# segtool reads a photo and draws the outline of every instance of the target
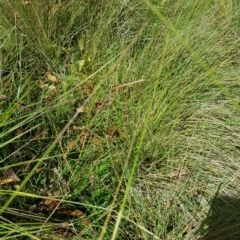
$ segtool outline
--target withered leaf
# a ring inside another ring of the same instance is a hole
[[[39,85],[39,86],[41,89],[45,89],[49,86],[43,82],[45,81],[40,80]]]
[[[61,80],[56,77],[56,76],[49,72],[48,71],[46,76],[47,80],[53,83],[58,84],[62,82]]]
[[[66,215],[70,217],[82,218],[82,224],[85,225],[85,226],[90,224],[90,221],[85,214],[81,211],[73,207],[60,207],[60,201],[57,200],[45,199],[43,201],[42,200],[38,206],[38,210],[47,212],[46,211],[51,212],[49,211],[54,211],[54,215]]]
[[[15,173],[12,168],[5,168],[3,174],[4,172],[4,178],[2,179],[0,179],[0,185],[3,185],[9,183],[15,183],[20,181],[20,180]]]
[[[77,209],[72,208],[70,207],[71,208],[65,207],[67,208],[62,207],[62,208],[57,209],[56,214],[61,214],[70,216],[78,218],[82,218],[82,224],[85,226],[90,224],[90,221],[85,214],[81,211]]]
[[[57,208],[59,207],[60,203],[58,200],[45,199],[39,203],[38,208],[41,211],[52,211]]]
[[[74,140],[70,142],[67,147],[70,152],[76,145],[77,143],[77,140]]]

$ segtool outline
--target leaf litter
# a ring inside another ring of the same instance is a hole
[[[5,166],[7,167],[3,170],[3,175],[5,176],[1,179],[0,180],[0,185],[4,185],[10,183],[14,184],[14,188],[18,189],[16,188],[19,186],[15,184],[21,181],[20,180],[14,171],[11,167],[9,167]]]

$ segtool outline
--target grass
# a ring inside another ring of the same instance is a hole
[[[110,5],[100,1],[9,1],[2,0],[0,4],[0,26],[2,34],[0,38],[0,120],[0,185],[0,230],[2,239],[200,239],[238,239],[238,217],[236,213],[239,206],[238,196],[239,162],[239,62],[239,1],[171,1],[112,1]]]

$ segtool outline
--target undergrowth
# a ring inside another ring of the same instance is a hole
[[[0,55],[0,195],[0,234],[3,239],[204,239],[238,239],[238,216],[233,214],[238,207],[239,151],[239,44],[239,1],[146,1],[112,1],[108,4],[103,1],[25,1],[1,0],[0,7],[1,48]],[[222,214],[217,215],[219,204],[223,209]]]

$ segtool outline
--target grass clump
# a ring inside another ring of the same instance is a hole
[[[230,228],[233,233],[237,232],[236,218],[224,220],[224,214],[217,220],[216,210],[219,203],[231,213],[228,202],[238,203],[238,142],[239,128],[238,65],[239,55],[238,18],[239,6],[238,1],[213,1],[208,3],[180,0],[176,2],[166,1],[112,1],[110,5],[100,1],[4,1],[0,3],[1,50],[0,61],[1,84],[0,89],[1,118],[0,148],[1,173],[0,224],[1,239],[200,239],[222,239],[225,233],[227,240]]]

